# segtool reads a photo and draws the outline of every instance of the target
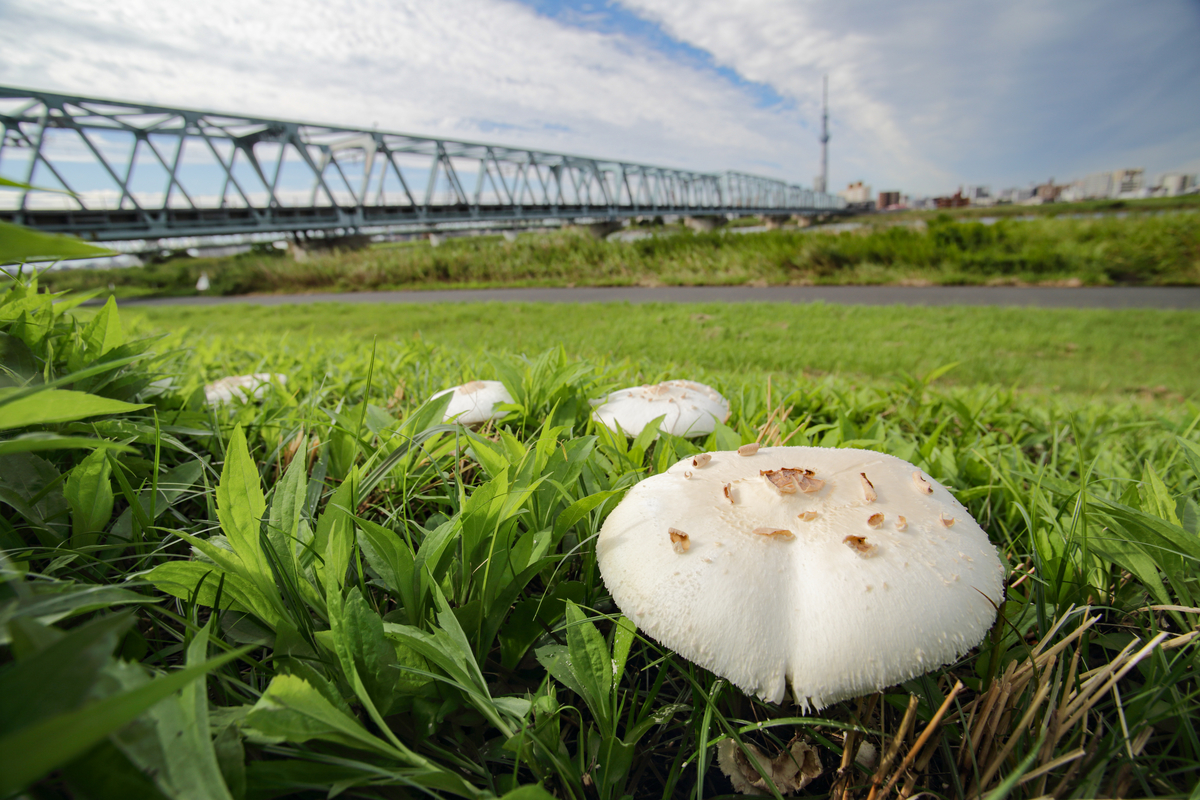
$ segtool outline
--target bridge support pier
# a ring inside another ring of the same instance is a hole
[[[684,218],[684,224],[693,231],[699,233],[711,232],[724,225],[726,221],[723,216],[689,216]]]
[[[791,215],[764,215],[763,219],[766,227],[770,230],[779,229],[792,218]]]
[[[317,252],[339,250],[343,251],[364,249],[370,245],[370,237],[363,234],[351,234],[342,236],[311,238],[298,236],[288,242],[288,251],[294,260],[300,263],[307,261],[309,257]]]
[[[622,229],[625,224],[621,221],[618,220],[614,221],[610,221],[571,225],[570,227],[588,232],[592,236],[597,239],[604,239],[609,235]]]

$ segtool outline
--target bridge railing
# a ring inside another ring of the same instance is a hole
[[[843,209],[842,199],[776,180],[735,172],[709,173],[497,145],[98,99],[0,86],[0,177],[40,187],[34,191],[0,187],[0,219],[107,240],[238,233],[339,230],[478,221],[513,222],[562,218],[612,219],[657,214],[813,214]]]

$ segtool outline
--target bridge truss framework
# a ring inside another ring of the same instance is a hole
[[[0,186],[0,219],[99,241],[284,233],[324,236],[442,226],[545,224],[547,220],[610,221],[644,216],[809,215],[836,213],[845,207],[841,198],[771,179],[737,172],[707,173],[504,146],[124,102],[0,86],[0,176],[39,187],[35,192]]]

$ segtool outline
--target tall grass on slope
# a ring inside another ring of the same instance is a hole
[[[770,382],[733,374],[711,376],[734,407],[728,424],[696,443],[650,431],[631,443],[590,422],[588,399],[641,376],[628,363],[580,360],[554,349],[532,359],[456,351],[410,340],[342,350],[285,342],[266,350],[178,350],[171,341],[127,341],[115,305],[82,327],[60,311],[73,301],[19,288],[0,299],[7,387],[0,390],[3,582],[0,586],[0,788],[46,796],[94,794],[263,799],[284,796],[705,797],[731,790],[713,761],[722,740],[753,744],[772,756],[796,736],[815,746],[824,770],[808,791],[841,798],[904,796],[1179,796],[1191,792],[1200,763],[1196,564],[1200,561],[1200,406],[1151,411],[1124,404],[1032,400],[992,387],[941,389],[930,375],[854,387],[840,378]],[[989,533],[1009,568],[1007,597],[992,635],[958,662],[880,693],[831,706],[818,717],[756,700],[639,635],[612,604],[595,565],[594,535],[627,488],[689,454],[755,441],[874,449],[910,460],[952,489]],[[444,423],[433,391],[469,377],[502,379],[516,400],[506,421],[475,432]],[[259,402],[206,407],[201,383],[225,370],[287,372]],[[867,743],[883,755],[873,764],[854,758]]]
[[[521,236],[513,243],[497,237],[450,239],[435,249],[420,241],[348,252],[326,252],[299,264],[284,255],[249,254],[225,260],[197,259],[115,270],[61,272],[46,277],[55,290],[114,287],[121,294],[191,295],[202,270],[210,276],[213,295],[264,292],[342,291],[455,286],[582,286],[796,284],[933,284],[1046,283],[1194,285],[1200,282],[1200,215],[1180,212],[1122,218],[1003,220],[991,225],[940,217],[916,227],[903,225],[871,227],[842,233],[792,229],[749,234],[677,232],[631,242],[601,241],[579,232]]]

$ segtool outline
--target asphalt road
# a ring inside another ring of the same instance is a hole
[[[1200,287],[1129,287],[1071,288],[1023,287],[778,286],[774,287],[613,287],[398,291],[257,295],[123,300],[121,306],[204,305],[233,304],[277,305],[325,302],[358,303],[520,302],[595,303],[609,302],[658,303],[766,302],[806,303],[821,301],[833,304],[860,305],[958,305],[1120,309],[1125,308],[1200,309]]]

